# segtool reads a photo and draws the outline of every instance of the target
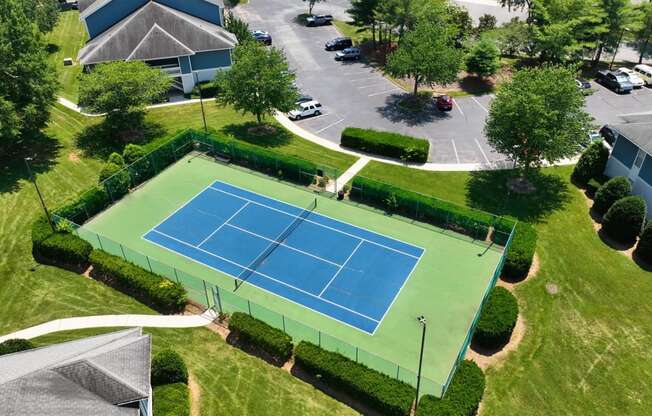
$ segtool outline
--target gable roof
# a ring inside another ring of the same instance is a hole
[[[145,60],[169,58],[192,55],[198,52],[228,49],[233,48],[237,42],[235,36],[221,27],[158,3],[151,1],[126,18],[85,45],[79,53],[79,60],[84,65],[121,60]]]
[[[141,329],[137,328],[6,355],[0,357],[0,407],[7,416],[20,414],[68,416],[86,414],[105,416],[138,415],[138,408],[118,406],[147,398],[150,391],[150,362],[151,340],[150,335],[142,335]]]
[[[652,155],[652,122],[640,122],[636,123],[628,123],[608,125],[615,130],[649,155]]]

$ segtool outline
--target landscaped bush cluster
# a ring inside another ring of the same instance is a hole
[[[474,340],[479,345],[486,348],[497,348],[502,346],[508,342],[510,338],[518,317],[519,310],[517,301],[513,294],[503,287],[494,287],[490,293],[484,305],[474,333]]]
[[[605,233],[610,237],[617,241],[624,243],[635,241],[636,237],[640,234],[645,223],[646,213],[646,204],[644,199],[638,196],[628,196],[618,200],[612,205],[604,216],[602,225]]]
[[[415,416],[474,416],[482,399],[485,387],[485,377],[481,369],[473,361],[463,361],[458,367],[454,376],[443,398],[439,398],[429,395],[425,395],[421,399]]]
[[[599,215],[604,215],[616,201],[627,196],[631,193],[632,189],[630,181],[624,177],[620,176],[612,178],[608,181],[597,190],[594,200],[593,208]]]
[[[409,413],[416,392],[414,388],[407,384],[359,364],[337,353],[327,351],[313,344],[303,341],[295,349],[295,362],[314,376],[318,376],[330,386],[349,394],[360,402],[373,408],[385,415],[392,416],[404,416]]]
[[[388,211],[421,221],[469,235],[477,239],[483,240],[487,238],[490,226],[495,221],[495,217],[487,213],[471,209],[441,200],[362,177],[356,176],[353,181],[351,191],[349,195],[351,199],[379,207]],[[495,241],[502,244],[505,234],[492,235],[492,238],[498,237],[501,241]],[[503,230],[509,235],[510,228],[504,225]]]
[[[61,232],[53,232],[46,218],[42,216],[32,224],[32,252],[35,258],[59,264],[72,265],[78,266],[88,263],[89,257],[93,247],[86,241],[71,233],[63,231]]]
[[[533,258],[535,252],[537,240],[537,234],[535,229],[527,223],[519,222],[516,226],[514,235],[506,257],[502,273],[503,278],[513,281],[520,280],[526,277],[532,264]]]
[[[591,179],[601,176],[603,173],[609,156],[609,152],[602,142],[593,142],[582,154],[572,173],[572,177],[579,185],[587,185]]]
[[[158,353],[152,358],[151,367],[151,382],[153,386],[157,386],[176,383],[188,384],[188,371],[185,363],[182,357],[174,350],[167,349]]]
[[[13,353],[31,349],[35,347],[32,342],[26,339],[20,339],[9,339],[1,343],[0,344],[0,356]]]
[[[270,326],[264,322],[243,313],[234,312],[229,321],[229,329],[237,336],[239,340],[249,345],[254,346],[263,350],[272,356],[277,363],[281,364],[286,362],[291,357],[293,346],[291,337],[280,330]]]
[[[96,277],[110,285],[163,312],[173,313],[182,310],[187,300],[187,294],[185,288],[180,284],[169,280],[163,277],[145,270],[120,258],[99,250],[93,250],[90,255],[90,261],[93,266],[93,272]]]
[[[429,152],[429,141],[399,134],[390,132],[383,132],[370,129],[364,129],[348,127],[341,134],[341,142],[342,146],[360,150],[368,153],[391,157],[410,162],[424,163],[427,161]]]
[[[652,265],[652,222],[648,222],[643,231],[641,235],[635,251],[636,256],[642,260],[649,265]]]

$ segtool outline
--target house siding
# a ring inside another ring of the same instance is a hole
[[[96,11],[85,19],[90,39],[94,38],[125,18],[147,3],[147,0],[113,0]]]
[[[222,26],[220,7],[202,0],[155,0],[159,3],[202,19],[217,25]]]
[[[217,68],[227,67],[231,65],[231,56],[229,50],[221,50],[219,51],[201,52],[190,57],[193,71]]]
[[[647,154],[644,162],[638,174],[639,178],[648,184],[648,185],[652,186],[652,157],[648,156]]]
[[[620,162],[628,168],[631,168],[634,162],[636,155],[638,151],[638,147],[624,137],[623,136],[619,136],[614,146],[611,157],[618,159]]]
[[[188,56],[182,56],[178,58],[179,60],[179,64],[181,69],[181,73],[183,74],[187,74],[191,73],[191,71],[190,60]]]

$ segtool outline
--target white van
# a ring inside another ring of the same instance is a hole
[[[652,85],[652,67],[648,65],[643,64],[639,64],[634,66],[634,70],[638,76],[644,80],[647,86],[648,86]]]
[[[321,114],[322,106],[318,101],[311,101],[299,103],[297,108],[293,110],[288,113],[288,117],[292,120],[299,120],[306,117],[311,116],[317,116]]]

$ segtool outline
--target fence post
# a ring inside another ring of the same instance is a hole
[[[286,333],[287,333],[286,330],[285,319],[284,315],[280,315],[282,316],[282,320],[283,332]]]
[[[125,254],[124,249],[122,245],[123,244],[119,244],[121,251],[124,260],[127,261],[126,255]]]
[[[213,286],[212,288],[214,296],[214,297],[217,301],[218,308],[220,313],[223,313],[223,309],[222,307],[220,295],[218,286]]]
[[[174,274],[178,284],[179,282],[180,284],[180,279],[179,279],[176,267],[173,267]]]
[[[248,310],[250,316],[253,316],[251,312],[251,304],[249,300],[247,300]]]
[[[321,331],[318,331],[318,346],[321,347]]]
[[[146,259],[151,273],[153,273],[153,270],[148,256],[146,256]]]
[[[103,247],[100,236],[99,234],[96,234],[100,247],[101,250],[104,250]]]
[[[397,365],[396,379],[399,380],[400,366],[401,365]]]
[[[355,360],[357,364],[359,361],[359,349],[356,345],[355,350],[355,358],[356,356]]]
[[[207,308],[210,308],[210,303],[207,288],[205,280],[202,279],[203,287],[204,285],[204,290],[207,302]]]

